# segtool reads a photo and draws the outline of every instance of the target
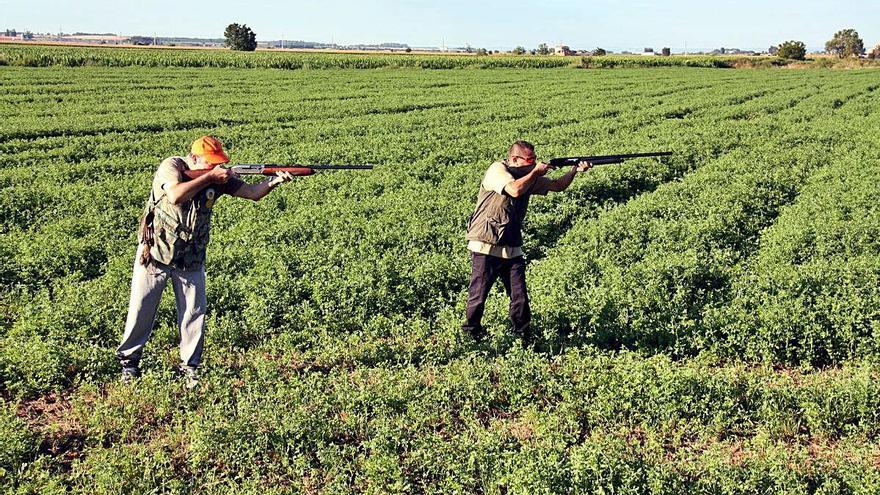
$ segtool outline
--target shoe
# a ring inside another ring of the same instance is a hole
[[[181,372],[183,373],[185,380],[185,388],[188,390],[193,390],[199,387],[199,376],[198,372],[196,368],[186,367],[181,367]]]
[[[479,343],[483,341],[488,337],[488,333],[485,329],[479,328],[475,329],[467,327],[462,327],[463,333],[471,337],[475,341]]]
[[[140,377],[140,371],[138,367],[134,366],[129,366],[123,368],[121,376],[121,381],[126,384],[130,384]]]

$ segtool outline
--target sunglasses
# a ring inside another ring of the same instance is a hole
[[[536,158],[535,156],[527,157],[519,155],[514,155],[512,158],[516,159],[517,158],[521,159],[523,161],[527,164],[532,164],[536,163]]]

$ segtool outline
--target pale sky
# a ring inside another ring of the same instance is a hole
[[[682,0],[617,2],[609,0],[482,1],[370,0],[355,2],[335,0],[316,2],[269,0],[238,1],[128,0],[0,0],[0,29],[12,28],[37,32],[110,32],[126,35],[188,36],[221,38],[225,26],[235,21],[252,27],[260,41],[281,39],[332,42],[342,44],[398,42],[416,46],[470,46],[504,50],[519,45],[532,49],[542,42],[555,45],[561,42],[577,49],[602,48],[618,51],[626,49],[640,51],[644,47],[703,50],[724,46],[745,49],[763,49],[789,39],[804,41],[810,49],[821,49],[838,29],[855,28],[869,48],[880,42],[880,0],[718,0],[714,1]]]

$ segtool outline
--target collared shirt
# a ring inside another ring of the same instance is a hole
[[[510,172],[504,162],[495,162],[488,169],[481,184],[482,190],[491,191],[500,195],[506,195],[505,187],[516,180]],[[522,246],[495,245],[477,240],[469,240],[467,247],[472,252],[508,259],[523,256]],[[550,186],[553,180],[542,176],[536,179],[525,194],[530,195],[534,194],[545,195],[550,191]]]

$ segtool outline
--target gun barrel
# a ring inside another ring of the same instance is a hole
[[[309,165],[295,164],[287,165],[265,164],[239,164],[228,167],[237,174],[242,175],[263,175],[270,176],[282,171],[298,176],[312,175],[317,170],[366,170],[373,169],[373,165],[352,165],[348,164],[340,165],[333,165],[323,164]],[[187,177],[193,179],[208,173],[211,169],[201,169],[199,170],[187,170],[182,173]]]
[[[352,165],[347,164],[343,165],[303,165],[303,166],[317,170],[370,170],[375,167],[372,165]]]
[[[258,169],[269,169],[282,170],[291,168],[296,169],[307,168],[315,170],[364,170],[373,169],[374,165],[354,164],[290,164],[286,165],[280,164],[241,164],[230,167],[237,170],[240,168],[243,170]],[[251,172],[255,174],[260,172]]]
[[[671,156],[673,152],[666,151],[662,152],[638,153],[628,154],[604,155],[554,158],[549,161],[550,165],[556,167],[567,165],[576,165],[580,162],[588,162],[594,165],[617,163],[621,163],[625,160],[639,158],[650,157]]]

